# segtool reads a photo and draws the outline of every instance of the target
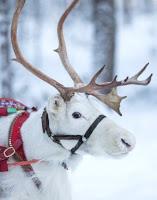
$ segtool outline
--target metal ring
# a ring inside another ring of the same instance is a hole
[[[87,141],[87,138],[83,136],[82,137],[82,141],[85,142]]]
[[[4,153],[3,153],[6,159],[7,158],[8,158],[14,155],[15,153],[15,149],[12,147],[7,147],[9,148],[5,149]],[[8,150],[12,150],[12,153],[8,154],[7,155],[7,151],[10,151]]]

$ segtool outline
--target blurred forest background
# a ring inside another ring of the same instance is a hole
[[[146,87],[130,86],[119,89],[121,95],[127,95],[128,99],[122,105],[122,109],[124,116],[121,118],[105,109],[105,114],[135,134],[137,142],[136,148],[127,158],[119,160],[108,160],[100,159],[99,161],[87,156],[72,177],[73,195],[75,200],[85,199],[96,200],[119,200],[157,200],[157,194],[156,188],[157,184],[157,161],[156,156],[157,148],[156,119],[157,113],[156,109],[157,101],[157,83],[156,79],[157,75],[157,0],[82,0],[80,4],[72,13],[69,17],[65,25],[65,36],[67,44],[69,57],[72,64],[87,83],[93,73],[105,64],[108,66],[101,77],[101,80],[111,80],[114,74],[118,74],[119,79],[134,74],[143,66],[150,61],[150,66],[145,73],[142,78],[144,78],[153,72],[154,74],[153,79],[150,85]],[[71,0],[27,0],[22,16],[19,23],[19,40],[22,51],[26,58],[38,68],[54,78],[68,86],[72,85],[72,82],[62,66],[58,56],[53,50],[57,48],[58,44],[56,30],[58,20],[68,4]],[[16,0],[0,0],[0,97],[12,97],[24,103],[29,106],[34,105],[40,106],[45,103],[49,95],[55,92],[54,88],[39,80],[17,63],[10,60],[15,57],[11,47],[10,34],[10,27]]]

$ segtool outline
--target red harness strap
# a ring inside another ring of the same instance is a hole
[[[17,115],[14,119],[10,127],[9,136],[9,140],[8,144],[9,146],[8,148],[0,146],[0,172],[8,171],[8,166],[21,166],[26,174],[28,176],[32,177],[32,179],[37,188],[40,189],[41,185],[41,183],[38,177],[34,176],[35,174],[35,173],[31,165],[31,164],[39,162],[39,160],[36,160],[28,161],[24,152],[23,143],[21,135],[21,128],[25,121],[29,118],[30,114],[30,113],[26,111]],[[18,162],[14,163],[7,163],[7,162],[10,156],[11,158],[13,155],[14,157]]]
[[[8,166],[7,161],[11,154],[13,155],[14,152],[15,154],[15,152],[12,148],[8,148],[1,146],[0,147],[0,172],[3,172],[8,171]]]
[[[22,162],[21,165],[22,169],[23,169],[27,176],[32,177],[32,179],[34,183],[38,190],[39,189],[41,188],[41,182],[38,177],[35,176],[35,173],[30,163],[34,163],[38,162],[36,160],[32,161],[29,163],[27,160],[26,156],[24,152],[23,143],[21,135],[21,131],[20,131],[23,124],[29,117],[30,115],[30,113],[25,111],[25,112],[20,113],[13,121],[11,125],[9,139],[9,146],[13,147],[15,150],[15,154],[14,156],[17,161],[21,161]]]
[[[10,128],[9,141],[9,147],[13,147],[15,150],[16,154],[20,160],[26,161],[27,159],[26,160],[26,155],[25,155],[23,147],[23,143],[21,135],[21,128],[25,121],[29,118],[30,114],[29,112],[23,112],[21,113],[15,117],[15,118],[12,123]]]
[[[27,160],[23,149],[23,144],[21,136],[21,134],[20,130],[23,124],[28,118],[31,115],[27,112],[23,112],[16,116],[12,123],[10,127],[9,143],[9,147],[6,147],[0,146],[0,172],[8,171],[8,166],[7,162],[9,158],[16,154],[20,160],[25,161]]]

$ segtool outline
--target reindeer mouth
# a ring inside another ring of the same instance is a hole
[[[116,158],[122,158],[128,155],[133,149],[135,145],[134,146],[134,142],[132,142],[128,139],[129,140],[122,138],[118,140],[111,148],[106,151],[106,152],[109,157]]]
[[[124,146],[129,149],[132,149],[132,145],[124,139],[122,138],[121,137],[121,141]]]

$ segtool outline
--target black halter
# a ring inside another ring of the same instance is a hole
[[[93,132],[94,130],[98,125],[106,116],[102,115],[99,115],[96,119],[87,130],[84,135],[67,135],[53,134],[49,126],[49,121],[48,114],[45,108],[41,118],[42,119],[42,123],[43,133],[45,133],[46,132],[47,134],[53,141],[54,142],[58,144],[64,148],[65,147],[61,144],[61,140],[78,140],[77,144],[69,151],[73,154],[75,154],[75,153],[80,147],[84,142],[86,142]]]

